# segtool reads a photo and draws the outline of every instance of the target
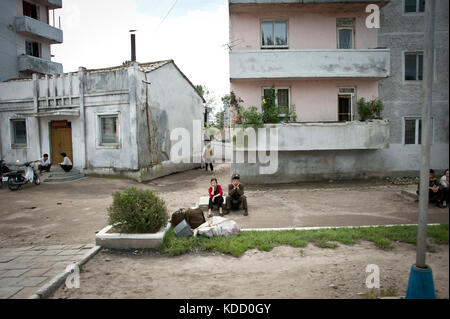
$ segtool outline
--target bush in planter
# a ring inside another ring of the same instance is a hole
[[[361,118],[361,120],[365,120],[369,119],[380,118],[382,110],[383,110],[384,106],[383,102],[378,98],[377,98],[367,101],[363,98],[362,98],[357,101],[358,107],[358,111]]]
[[[113,195],[113,203],[108,209],[108,214],[109,224],[114,226],[120,233],[155,233],[167,225],[168,217],[167,209],[164,200],[155,195],[153,191],[149,190],[141,190],[134,187],[130,187],[121,192],[115,192]]]

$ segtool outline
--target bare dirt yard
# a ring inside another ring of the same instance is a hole
[[[206,196],[210,179],[216,176],[226,192],[229,181],[229,165],[216,165],[216,170],[214,174],[197,169],[171,175],[143,184],[128,180],[90,177],[75,182],[55,184],[27,185],[18,191],[12,192],[5,187],[0,189],[0,248],[38,245],[86,244],[95,242],[95,233],[107,225],[107,208],[112,202],[112,193],[133,186],[145,189],[152,189],[166,201],[169,214],[181,207],[192,207],[201,196]],[[380,181],[309,183],[264,186],[250,185],[246,187],[250,215],[245,218],[239,210],[226,216],[236,221],[241,228],[301,227],[306,226],[346,226],[417,223],[418,203],[403,199],[399,194],[404,187]],[[449,211],[430,205],[428,223],[449,223]]]
[[[249,250],[240,258],[222,254],[190,254],[174,257],[168,257],[152,252],[112,252],[103,250],[82,268],[79,289],[60,288],[50,298],[154,298],[169,299],[173,298],[206,299],[216,298],[225,299],[248,298],[255,299],[278,298],[284,299],[323,298],[362,299],[384,295],[405,296],[411,266],[415,260],[415,246],[410,244],[396,243],[392,251],[382,251],[369,242],[362,242],[352,246],[340,245],[335,249],[320,248],[311,244],[302,249],[285,246],[276,247],[270,252],[263,252],[256,250]],[[437,298],[449,298],[449,254],[448,245],[435,246],[436,252],[427,254],[427,263],[432,268]],[[381,288],[372,290],[366,287],[366,267],[369,263],[379,266]]]

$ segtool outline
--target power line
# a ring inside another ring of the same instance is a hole
[[[175,0],[175,1],[172,6],[171,6],[169,10],[165,16],[156,28],[154,32],[155,35],[156,32],[168,16],[175,6],[177,4],[178,0]]]

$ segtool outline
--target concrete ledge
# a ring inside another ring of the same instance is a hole
[[[62,285],[65,281],[67,277],[71,272],[67,268],[59,274],[55,276],[46,284],[37,291],[31,296],[27,299],[42,299],[46,298]],[[86,253],[81,260],[74,264],[79,267],[83,265],[88,261],[103,248],[99,246],[95,246]]]
[[[165,233],[170,229],[171,223],[169,222],[166,227],[162,229],[158,232],[153,234],[134,234],[112,233],[107,232],[114,226],[110,225],[102,229],[96,236],[96,245],[108,248],[117,249],[150,249],[159,248],[162,244]]]
[[[199,203],[198,201],[197,206],[203,210],[208,209],[209,201],[209,197],[207,196],[201,196],[199,199]],[[226,196],[223,196],[224,200],[223,205],[224,208],[226,204]],[[215,204],[214,208],[218,207]]]
[[[401,191],[401,196],[405,199],[413,201],[417,201],[418,199],[418,197],[415,191],[414,190],[406,189]]]
[[[272,231],[293,230],[311,230],[330,229],[351,228],[358,228],[379,227],[385,227],[406,226],[416,226],[419,224],[391,224],[389,225],[374,225],[352,226],[329,226],[307,227],[296,227],[288,228],[290,227],[284,228],[246,228],[240,230],[242,231]],[[441,224],[437,223],[433,223],[429,224],[426,225],[430,226],[438,226]]]

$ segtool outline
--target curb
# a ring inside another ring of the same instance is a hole
[[[418,224],[392,224],[390,225],[374,225],[352,226],[330,226],[308,227],[299,227],[277,228],[249,228],[241,229],[241,231],[271,231],[292,230],[312,230],[329,229],[350,228],[359,228],[380,227],[385,227],[406,226],[418,226]],[[429,223],[431,224],[427,224],[427,226],[438,226],[441,224],[439,223]]]
[[[72,272],[65,269],[61,273],[55,276],[46,284],[29,297],[26,299],[45,299],[63,284],[69,274]],[[100,246],[95,246],[86,253],[81,260],[73,264],[79,267],[83,265],[99,252],[103,248]]]

